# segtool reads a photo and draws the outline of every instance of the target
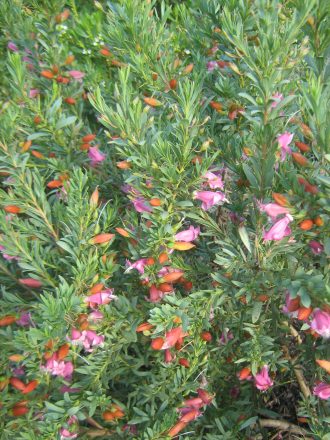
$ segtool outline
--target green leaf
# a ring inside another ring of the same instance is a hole
[[[55,128],[58,130],[62,128],[72,124],[76,121],[77,117],[75,116],[70,116],[66,118],[61,118],[57,123]]]
[[[249,237],[246,229],[245,226],[240,226],[238,229],[239,234],[242,241],[245,246],[250,253],[251,253],[251,247]]]
[[[254,323],[255,324],[259,319],[262,309],[262,303],[260,302],[256,302],[253,307],[252,312],[252,323]]]

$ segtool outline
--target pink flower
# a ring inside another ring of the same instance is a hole
[[[104,318],[104,314],[98,310],[95,310],[88,315],[88,320],[92,322],[96,323]]]
[[[281,149],[281,161],[283,162],[285,159],[287,154],[291,154],[292,152],[291,147],[290,149],[289,144],[292,142],[293,136],[294,135],[288,132],[284,132],[286,133],[280,134],[277,138],[277,140]]]
[[[28,312],[23,312],[18,320],[16,320],[16,324],[22,326],[27,326],[31,325],[31,314]]]
[[[167,349],[172,347],[178,342],[182,342],[183,338],[188,335],[182,331],[182,327],[180,326],[181,327],[176,327],[167,332],[166,331],[165,339],[164,343],[162,347],[162,350]]]
[[[39,89],[30,89],[29,93],[29,97],[32,99],[37,97],[40,93]]]
[[[330,384],[324,383],[325,382],[320,382],[319,384],[315,386],[313,390],[313,394],[323,400],[328,400],[330,397]]]
[[[83,330],[81,333],[80,331],[76,329],[72,329],[71,336],[71,342],[76,345],[83,345],[84,349],[88,352],[92,352],[93,350],[92,346],[93,347],[104,344],[104,336],[102,335],[97,335],[94,331],[90,330]]]
[[[207,71],[210,72],[211,72],[217,68],[218,68],[218,65],[216,61],[209,61],[207,64]]]
[[[228,329],[226,328],[222,333],[219,342],[220,344],[225,345],[231,340],[235,337],[234,336],[232,332]]]
[[[293,221],[293,217],[289,214],[286,214],[283,218],[277,221],[270,229],[270,230],[263,233],[263,237],[264,241],[272,241],[270,240],[278,241],[291,234],[291,230],[288,225]]]
[[[14,42],[10,41],[7,46],[8,49],[14,52],[18,52],[19,50],[17,46]]]
[[[269,376],[268,372],[269,368],[267,365],[264,365],[261,370],[260,372],[255,375],[254,376],[255,385],[259,390],[264,391],[271,387],[273,384],[273,382]]]
[[[166,349],[164,353],[164,362],[167,363],[171,363],[173,361],[173,357],[170,350],[168,349]]]
[[[5,252],[5,247],[1,245],[0,246],[0,251],[2,254],[3,258],[7,260],[8,261],[15,260],[19,260],[19,257],[13,256],[11,256],[5,253],[4,250]]]
[[[47,360],[45,367],[41,367],[43,368],[50,373],[55,376],[61,376],[67,380],[70,380],[73,372],[73,366],[72,362],[68,362],[60,361],[57,360],[57,354],[55,353],[52,357]]]
[[[202,206],[201,204],[202,209],[206,211],[215,205],[228,200],[226,199],[224,194],[220,192],[204,191],[196,191],[194,194],[194,199],[201,200],[202,202]]]
[[[142,258],[132,263],[128,260],[126,260],[126,266],[127,268],[125,272],[128,272],[132,270],[132,269],[136,269],[140,274],[143,274],[144,272],[144,268],[147,263],[148,260],[146,258]]]
[[[72,416],[68,419],[67,424],[70,429],[62,428],[60,430],[60,440],[71,439],[77,438],[78,434],[73,431],[78,429],[78,419],[76,416]]]
[[[145,212],[152,212],[152,210],[151,206],[147,205],[145,200],[143,197],[140,197],[133,199],[132,202],[136,211],[140,213]]]
[[[280,102],[284,99],[283,95],[280,93],[276,92],[271,98],[273,101],[271,105],[271,108],[276,108]]]
[[[149,301],[152,303],[157,303],[163,298],[164,294],[163,292],[157,289],[155,285],[152,285],[149,290]]]
[[[285,304],[282,309],[283,313],[284,313],[293,318],[296,318],[298,315],[298,310],[300,306],[300,301],[299,297],[293,298],[291,298],[290,293],[287,293],[285,299]]]
[[[259,209],[263,212],[264,212],[270,217],[273,219],[274,219],[279,215],[284,214],[288,214],[290,213],[289,209],[281,206],[275,203],[271,203],[265,204],[260,203],[259,205]]]
[[[93,308],[97,305],[102,305],[110,303],[113,300],[117,298],[114,294],[113,296],[114,289],[106,289],[105,290],[95,294],[89,296],[85,298],[84,297],[84,302],[89,303],[89,306]]]
[[[317,255],[323,252],[324,248],[324,246],[320,243],[318,241],[312,240],[309,243],[310,248],[312,252],[316,255]]]
[[[99,151],[98,147],[90,147],[88,152],[88,156],[91,160],[91,164],[94,165],[100,163],[106,159],[106,154],[103,153]]]
[[[85,75],[86,74],[82,72],[77,70],[70,70],[72,71],[68,71],[68,74],[74,79],[78,80],[82,79]]]
[[[208,184],[211,189],[222,189],[224,188],[224,184],[221,177],[216,174],[212,172],[209,171],[205,173],[206,174],[202,177],[208,180]]]
[[[185,230],[180,232],[175,235],[175,240],[177,241],[190,242],[196,239],[197,239],[198,236],[200,232],[200,227],[195,228],[192,226],[190,226],[189,229]]]
[[[315,309],[313,313],[313,319],[311,323],[311,328],[317,333],[323,337],[323,338],[328,339],[330,338],[330,314],[326,312],[319,309]]]

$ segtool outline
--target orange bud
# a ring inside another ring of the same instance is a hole
[[[71,54],[67,56],[65,60],[65,64],[68,65],[72,64],[73,63],[75,59],[74,55]]]
[[[313,136],[312,132],[309,126],[303,123],[300,123],[300,125],[302,132],[303,133],[305,137],[310,138],[314,137]]]
[[[25,141],[22,147],[22,152],[24,152],[28,151],[28,150],[31,146],[32,145],[32,141],[30,140],[26,140],[28,141]]]
[[[244,367],[238,374],[239,381],[240,380],[246,380],[250,375],[251,377],[251,369],[248,367]]]
[[[175,282],[176,281],[180,279],[184,272],[182,271],[178,271],[176,272],[172,272],[165,274],[162,278],[163,281],[167,283]]]
[[[190,161],[194,164],[198,163],[201,164],[203,160],[201,156],[196,156]]]
[[[25,406],[21,406],[15,405],[12,409],[12,413],[14,417],[18,417],[23,415],[27,413],[30,410]]]
[[[299,149],[301,152],[308,152],[310,151],[310,147],[306,144],[302,142],[297,141],[296,143],[295,141],[295,144]]]
[[[290,297],[290,300],[288,304],[287,308],[289,312],[293,312],[298,310],[300,306],[300,298],[298,295],[296,298],[292,299]]]
[[[206,331],[204,331],[203,333],[202,331],[201,338],[201,339],[207,342],[210,342],[212,340],[212,336],[210,332]]]
[[[57,356],[58,360],[62,360],[68,355],[70,347],[69,344],[66,343],[59,347],[59,349],[57,351]]]
[[[22,355],[18,354],[13,354],[15,355],[11,355],[7,358],[11,361],[15,362],[19,362],[25,358]]]
[[[162,203],[162,201],[158,198],[153,198],[151,199],[150,199],[149,203],[151,204],[149,205],[156,207],[161,205]]]
[[[151,346],[151,348],[154,350],[161,350],[162,347],[164,343],[164,339],[160,337],[156,337],[158,338],[152,339]]]
[[[34,380],[30,381],[25,387],[23,391],[22,389],[22,394],[27,394],[31,392],[36,388],[39,383],[37,380]]]
[[[129,231],[128,233],[125,229],[118,227],[114,229],[122,236],[125,237],[130,237]]]
[[[4,207],[4,209],[7,213],[16,214],[20,213],[21,212],[21,208],[18,207],[14,205],[8,205]]]
[[[292,155],[294,161],[299,165],[304,167],[308,165],[308,160],[303,155],[299,153],[293,152]]]
[[[193,287],[193,283],[190,281],[186,281],[183,283],[183,287],[185,291],[190,291]]]
[[[52,67],[52,71],[56,76],[59,72],[59,69],[57,65],[53,65]]]
[[[258,301],[263,302],[267,302],[269,298],[269,296],[265,294],[261,294],[263,295],[259,295],[257,298]]]
[[[22,392],[25,388],[25,384],[19,379],[15,377],[11,377],[9,381],[9,382],[13,387],[14,388]]]
[[[115,234],[106,233],[102,233],[95,236],[88,242],[91,244],[101,244],[106,243],[112,240],[115,236]]]
[[[12,324],[17,321],[16,320],[17,318],[13,315],[7,315],[0,318],[0,327],[7,326]]]
[[[298,177],[298,181],[300,184],[304,186],[305,191],[312,194],[317,194],[318,192],[318,187],[315,185],[310,184],[308,181],[301,177]]]
[[[33,278],[25,278],[23,279],[19,279],[19,281],[21,284],[31,288],[40,288],[42,285],[41,281],[38,280]]]
[[[153,327],[153,325],[147,322],[141,324],[136,328],[136,332],[142,332],[151,330]]]
[[[166,260],[167,262],[169,258],[167,253],[165,252],[164,252],[160,254],[158,258],[159,263],[162,264],[166,262]]]
[[[42,118],[38,115],[36,115],[33,120],[33,122],[37,125],[41,123],[42,122]]]
[[[184,368],[188,368],[190,367],[190,363],[188,359],[184,358],[180,358],[179,361],[179,363],[180,365],[186,367]]]
[[[173,244],[172,248],[176,250],[183,251],[189,250],[195,247],[195,245],[191,243],[185,242],[180,242],[178,241]]]
[[[154,258],[150,257],[148,259],[147,257],[146,264],[147,265],[149,265],[150,266],[155,264],[155,262]]]
[[[329,374],[330,374],[330,361],[324,360],[316,360],[316,363],[322,368]]]
[[[72,97],[68,97],[64,99],[64,103],[65,102],[70,105],[74,105],[76,104],[76,100]]]
[[[99,197],[99,192],[97,187],[92,194],[90,198],[90,206],[92,207],[96,207],[98,205]]]
[[[222,109],[222,104],[219,104],[221,103],[215,101],[211,101],[210,104],[211,107],[218,112],[220,112]]]
[[[52,189],[54,188],[58,188],[62,186],[63,186],[63,182],[60,180],[54,180],[52,181],[51,181],[47,183],[47,187]]]
[[[83,143],[88,143],[92,141],[96,138],[96,135],[94,134],[89,134],[85,135],[82,139]]]
[[[33,156],[39,159],[44,159],[45,157],[42,153],[36,150],[32,150],[31,153]]]
[[[162,283],[158,285],[157,289],[161,291],[161,292],[168,293],[173,291],[173,286],[171,284],[167,283]]]
[[[314,224],[312,220],[310,219],[306,219],[302,221],[299,225],[300,229],[307,231],[311,229],[312,229],[312,228]]]
[[[42,71],[41,71],[40,75],[47,79],[52,79],[54,78],[54,74],[50,71],[48,70],[44,70]]]
[[[152,77],[153,81],[156,81],[158,78],[158,74],[156,73],[152,73]]]
[[[131,164],[127,161],[120,161],[116,163],[117,168],[122,169],[127,169],[131,168]]]
[[[103,290],[104,286],[104,284],[102,283],[97,283],[99,284],[95,284],[89,291],[89,292],[91,295],[99,293]]]
[[[112,54],[107,48],[103,48],[99,51],[100,53],[100,54],[106,57],[108,57],[112,55]]]
[[[174,425],[168,432],[167,435],[171,438],[175,437],[180,432],[187,426],[187,423],[182,421],[180,421]]]
[[[169,85],[170,89],[175,90],[177,86],[177,82],[176,79],[172,79],[169,81]]]
[[[313,310],[313,308],[311,307],[305,308],[307,307],[300,307],[298,310],[298,317],[297,315],[298,320],[305,320],[309,317]]]
[[[185,74],[187,74],[191,73],[194,67],[194,64],[192,63],[188,65],[184,68],[182,73]]]
[[[91,145],[89,143],[85,143],[81,145],[80,148],[81,151],[87,151],[90,147]]]
[[[161,106],[162,104],[161,102],[154,98],[150,97],[144,97],[143,99],[146,104],[152,107],[154,107]]]
[[[287,207],[291,205],[290,204],[288,200],[284,195],[277,193],[273,192],[275,193],[272,193],[272,196],[275,202],[281,206]]]
[[[323,226],[324,224],[324,223],[323,219],[319,216],[317,217],[313,220],[315,225],[319,227]]]

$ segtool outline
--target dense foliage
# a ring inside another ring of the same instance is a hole
[[[44,440],[81,438],[163,440],[176,437],[211,440],[300,438],[330,440],[330,290],[329,286],[330,226],[330,123],[329,102],[330,51],[329,2],[325,0],[193,0],[181,1],[129,0],[104,1],[4,0],[0,1],[0,67],[0,250],[1,303],[0,308],[0,438],[6,440]]]

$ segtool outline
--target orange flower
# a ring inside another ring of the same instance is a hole
[[[240,380],[247,380],[251,378],[252,377],[251,373],[251,369],[248,367],[244,367],[238,374],[239,381]]]
[[[98,283],[94,285],[89,291],[89,292],[91,295],[99,293],[103,290],[104,286],[104,284],[102,283]]]
[[[19,379],[15,377],[11,377],[9,381],[9,382],[13,387],[14,388],[22,392],[24,390],[26,385]]]
[[[57,351],[57,358],[58,360],[62,360],[68,355],[70,347],[69,344],[66,343],[59,347],[59,349]]]
[[[24,405],[20,405],[16,404],[12,409],[12,413],[14,417],[18,417],[23,415],[27,413],[30,410]]]
[[[183,274],[185,272],[181,271],[177,271],[175,272],[171,272],[166,274],[161,278],[162,280],[163,281],[167,283],[171,283],[179,280]]]
[[[173,291],[173,287],[172,284],[166,283],[162,283],[157,286],[157,289],[164,293],[168,293]]]
[[[172,438],[176,436],[180,432],[187,426],[187,423],[182,421],[180,421],[174,425],[168,432],[167,435]]]
[[[161,205],[162,203],[160,199],[158,198],[152,198],[151,200],[150,198],[150,202],[149,200],[150,205],[156,207]]]
[[[106,243],[112,240],[115,236],[115,234],[106,233],[102,233],[95,236],[89,241],[92,244],[101,244]]]
[[[99,191],[97,187],[92,194],[90,198],[90,206],[93,207],[97,207],[99,199]]]
[[[191,73],[194,67],[194,64],[192,63],[188,65],[184,68],[182,73],[185,74],[187,74]]]
[[[28,141],[25,141],[22,147],[22,152],[24,152],[28,151],[32,144],[32,141],[30,140],[26,140]]]
[[[90,147],[91,145],[89,143],[85,143],[81,145],[80,148],[81,151],[87,151]]]
[[[166,260],[167,262],[169,258],[167,253],[165,252],[164,252],[160,254],[158,258],[159,263],[162,264],[166,262]]]
[[[186,367],[184,368],[188,368],[190,367],[190,363],[188,359],[184,358],[180,358],[179,361],[179,363],[180,365]]]
[[[177,86],[177,81],[176,79],[172,79],[169,81],[169,85],[170,89],[175,90]]]
[[[201,338],[201,339],[207,342],[210,342],[212,340],[212,336],[210,332],[206,331],[204,331],[203,333],[202,331]]]
[[[0,327],[7,326],[12,324],[17,321],[16,320],[17,318],[13,315],[7,315],[1,318],[0,319]]]
[[[22,389],[22,394],[27,394],[31,392],[36,388],[39,383],[37,380],[32,380],[26,385],[25,386],[23,391]]]
[[[317,217],[313,220],[315,225],[319,227],[323,226],[324,224],[324,223],[323,219],[319,216]]]
[[[65,64],[68,65],[72,64],[73,63],[75,59],[74,55],[71,54],[67,56],[65,60]]]
[[[110,57],[112,54],[107,48],[103,48],[99,51],[100,53],[100,54],[106,57]]]
[[[299,225],[300,229],[305,230],[303,231],[307,231],[311,229],[312,229],[312,228],[314,224],[312,220],[310,219],[306,219],[302,221]]]
[[[296,141],[295,144],[299,149],[302,152],[308,152],[310,151],[310,147],[306,144],[302,142]]]
[[[20,213],[21,212],[21,208],[17,207],[19,206],[12,205],[8,205],[4,207],[4,209],[7,213],[16,214]]]
[[[311,307],[305,308],[307,307],[300,307],[298,310],[298,317],[297,315],[298,320],[305,320],[309,317],[313,310],[313,308]]]
[[[18,354],[12,354],[14,355],[10,355],[8,358],[10,361],[15,362],[19,362],[25,358],[22,355]]]
[[[39,159],[44,159],[45,157],[42,153],[36,150],[32,150],[31,153],[33,156]]]
[[[164,343],[164,339],[162,337],[158,337],[154,339],[153,338],[151,344],[151,348],[154,350],[161,350]]]
[[[222,106],[221,103],[215,101],[211,101],[210,104],[211,107],[218,112],[220,112],[222,110]]]
[[[76,104],[76,100],[72,97],[68,97],[64,99],[64,103],[65,102],[70,105],[74,105]]]

